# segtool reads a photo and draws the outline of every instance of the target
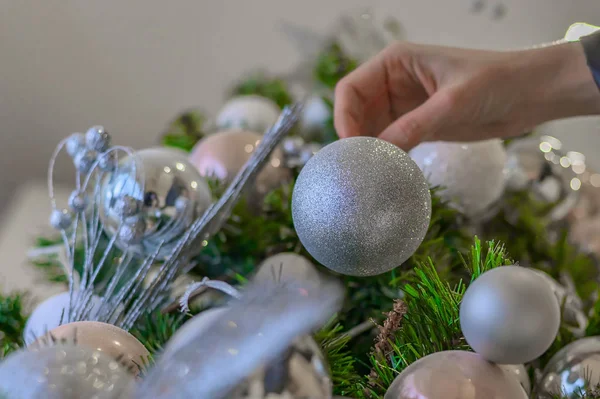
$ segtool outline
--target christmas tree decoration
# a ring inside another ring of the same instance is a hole
[[[307,100],[301,117],[299,123],[299,127],[300,135],[305,139],[311,141],[323,141],[323,132],[328,121],[332,116],[331,110],[325,102],[322,97],[314,95]]]
[[[427,231],[431,215],[431,198],[426,180],[414,162],[398,147],[379,139],[367,137],[358,137],[339,140],[326,146],[313,157],[302,170],[296,182],[292,198],[292,213],[295,229],[303,245],[316,260],[333,271],[344,274],[358,276],[377,275],[393,269],[401,264],[411,256],[421,243]]]
[[[400,374],[395,379],[385,394],[384,399],[526,399],[527,395],[515,377],[507,375],[499,366],[488,362],[478,354],[462,351],[445,351],[429,355],[413,363]]]
[[[223,107],[216,117],[216,125],[219,130],[242,129],[262,134],[272,126],[273,126],[279,117],[281,110],[273,101],[265,97],[254,95],[244,95],[235,97],[228,101]]]
[[[282,148],[284,155],[284,162],[285,166],[292,169],[295,168],[302,168],[322,147],[320,144],[312,142],[307,143],[300,137],[290,137],[283,141]]]
[[[570,330],[575,334],[579,336],[583,334],[588,324],[588,318],[583,310],[583,303],[574,289],[574,288],[561,285],[561,284],[546,273],[540,270],[530,269],[542,277],[549,285],[554,293],[558,303],[562,311],[562,318],[568,325]]]
[[[506,177],[506,189],[513,191],[527,190],[532,193],[536,199],[544,203],[551,203],[556,205],[549,216],[550,220],[562,220],[578,201],[579,192],[571,187],[571,183],[576,184],[578,173],[585,172],[585,163],[573,152],[562,153],[563,144],[557,139],[550,136],[528,138],[511,142],[507,147],[507,160],[505,169]]]
[[[600,382],[600,337],[594,336],[580,339],[565,346],[553,356],[544,369],[543,376],[536,385],[534,390],[537,399],[553,399],[557,397],[568,399],[582,398],[588,388],[594,389]]]
[[[135,375],[139,375],[142,369],[148,362],[150,354],[146,348],[133,336],[127,332],[110,324],[92,321],[81,321],[61,325],[53,329],[32,344],[33,347],[53,346],[57,341],[88,348],[101,352],[117,360],[127,369]]]
[[[465,293],[460,308],[460,323],[466,341],[475,351],[487,360],[500,364],[518,364],[531,362],[540,356],[550,347],[558,332],[560,324],[560,308],[550,285],[538,274],[528,269],[517,266],[503,266],[487,271],[470,284]]]
[[[235,176],[249,159],[262,139],[262,135],[248,130],[227,130],[212,134],[197,143],[190,155],[190,162],[195,166],[202,176],[217,179],[225,183],[230,183]],[[283,154],[280,149],[275,149],[268,162],[256,178],[252,190],[260,199],[267,193],[291,178],[289,170],[284,167]]]
[[[520,384],[523,388],[527,395],[531,395],[531,382],[527,370],[521,363],[520,365],[499,365],[500,368],[508,375],[517,379]]]
[[[426,177],[431,185],[441,187],[440,195],[459,209],[463,213],[474,218],[484,215],[495,202],[499,200],[504,190],[505,180],[504,170],[506,159],[506,154],[502,142],[498,140],[489,140],[480,142],[466,143],[440,142],[427,142],[419,145],[410,151],[410,157],[415,161]]]
[[[322,279],[318,287],[305,282],[285,284],[252,282],[245,288],[241,298],[230,302],[225,311],[207,326],[201,322],[195,336],[188,336],[189,344],[158,360],[136,392],[135,398],[209,397],[266,398],[270,392],[300,397],[331,398],[331,382],[318,347],[309,339],[299,339],[325,323],[339,310],[343,300],[343,290],[336,280]],[[249,396],[257,392],[262,394]]]
[[[302,256],[295,253],[280,253],[266,259],[259,267],[253,279],[257,281],[272,281],[284,283],[291,281],[308,281],[317,284],[320,278],[320,275],[316,268],[309,260]]]
[[[155,252],[160,246],[159,257],[164,257],[171,251],[189,226],[206,211],[213,201],[207,182],[189,162],[183,152],[160,148],[152,148],[136,152],[134,157],[127,157],[121,161],[117,170],[105,177],[101,188],[100,217],[106,232],[110,236],[117,235],[117,245],[123,249],[127,248],[141,255],[145,255]]]
[[[28,318],[25,328],[23,338],[25,343],[28,345],[32,343],[40,337],[59,326],[70,322],[69,315],[70,300],[74,304],[78,302],[77,293],[74,293],[72,298],[69,292],[64,292],[55,295],[47,299],[38,305]],[[91,300],[91,313],[98,310],[102,302],[98,296],[93,296]]]
[[[123,399],[128,398],[133,386],[133,377],[117,361],[101,352],[81,346],[59,344],[34,350],[22,350],[14,353],[3,361],[0,365],[0,398],[37,399],[94,398],[101,399]]]

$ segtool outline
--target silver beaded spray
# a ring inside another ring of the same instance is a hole
[[[156,276],[148,286],[144,286],[143,281],[156,263],[160,246],[160,240],[157,250],[138,259],[135,272],[121,287],[119,284],[136,255],[126,245],[138,243],[146,222],[140,210],[144,206],[136,198],[124,196],[116,203],[121,219],[119,233],[112,236],[105,248],[98,247],[104,227],[100,217],[99,203],[101,183],[106,176],[119,170],[119,158],[126,157],[136,158],[135,152],[130,148],[110,145],[111,137],[103,127],[97,126],[90,128],[85,135],[77,132],[60,142],[50,160],[48,175],[49,194],[52,206],[50,224],[60,232],[66,252],[70,299],[67,318],[72,321],[88,320],[105,322],[127,330],[133,325],[143,312],[149,311],[161,303],[161,298],[168,298],[171,286],[177,277],[189,267],[190,260],[202,242],[216,232],[228,217],[243,190],[262,168],[271,153],[297,122],[302,110],[302,103],[285,108],[274,126],[266,132],[255,152],[218,201],[210,206],[202,216],[195,220],[176,243],[170,254],[163,259]],[[57,157],[64,151],[73,159],[75,166],[75,188],[65,209],[57,205],[54,190],[54,167]],[[91,301],[93,295],[98,295],[95,279],[102,270],[111,250],[117,247],[118,241],[125,245],[122,255],[116,259],[115,271],[108,282],[104,282],[101,297],[102,305],[92,310]],[[75,249],[82,244],[84,256],[81,275],[75,275]],[[186,198],[176,198],[175,207],[184,215],[189,207]],[[143,175],[143,171],[134,165],[130,172],[134,176]]]

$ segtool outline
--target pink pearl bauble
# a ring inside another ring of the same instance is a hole
[[[432,354],[421,359],[407,367],[394,381],[386,393],[383,399],[528,399],[525,391],[514,377],[509,376],[498,366],[485,360],[477,354],[463,351],[445,351]]]
[[[148,357],[150,354],[143,344],[132,335],[124,330],[111,324],[93,321],[80,321],[62,325],[52,330],[37,340],[32,345],[44,346],[50,344],[54,341],[60,342],[64,341],[93,349],[97,351],[102,352],[113,358],[118,360],[135,375],[139,375],[140,370],[148,361]]]
[[[198,142],[191,152],[189,160],[199,171],[202,176],[215,178],[229,184],[249,159],[263,135],[254,132],[234,129],[211,134]],[[262,196],[276,188],[291,177],[290,171],[283,165],[283,152],[279,149],[275,149],[270,158],[256,178],[254,185],[254,191]]]

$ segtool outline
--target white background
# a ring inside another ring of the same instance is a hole
[[[579,21],[600,24],[600,0],[504,0],[507,12],[502,20],[493,20],[492,13],[499,1],[488,1],[480,14],[473,14],[471,0],[307,0],[299,1],[277,0],[111,0],[93,1],[71,0],[0,0],[0,188],[0,206],[17,184],[45,176],[48,159],[56,143],[67,134],[101,123],[111,131],[117,143],[138,148],[152,145],[169,120],[185,108],[200,107],[211,113],[217,111],[227,88],[243,74],[256,68],[265,67],[274,72],[288,71],[304,59],[296,46],[280,31],[280,24],[286,22],[323,34],[332,28],[339,15],[372,6],[376,16],[395,15],[402,23],[407,39],[421,42],[495,49],[518,48],[561,38],[570,24]],[[584,152],[600,170],[600,130],[598,119],[590,119],[585,123],[561,125],[553,129],[571,149]],[[11,208],[11,229],[23,229],[4,236],[25,237],[45,218],[14,219],[17,208]],[[38,204],[46,204],[43,193],[33,190],[41,197]],[[11,262],[2,254],[3,262]]]

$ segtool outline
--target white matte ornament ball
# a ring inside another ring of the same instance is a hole
[[[236,97],[228,101],[220,111],[216,119],[216,124],[219,129],[241,129],[248,130],[262,134],[268,129],[275,124],[280,115],[281,111],[277,104],[268,98],[256,95],[246,95]]]
[[[505,181],[504,169],[507,157],[506,152],[501,141],[497,140],[489,140],[471,143],[435,142],[422,143],[410,151],[410,156],[419,166],[432,186],[441,187],[440,195],[469,217],[477,217],[483,214],[500,198],[504,191]]]
[[[321,264],[338,273],[357,276],[368,276],[381,274],[398,267],[414,253],[425,237],[431,217],[431,199],[427,182],[419,168],[404,151],[388,142],[370,137],[355,137],[340,140],[326,146],[312,157],[301,171],[295,185],[292,198],[292,214],[295,228],[302,243],[309,253]]]
[[[274,281],[283,283],[291,281],[308,281],[317,284],[320,278],[319,273],[314,265],[309,260],[302,256],[295,253],[290,252],[288,253],[280,253],[272,256],[264,260],[259,267],[254,279],[256,281]]]
[[[68,311],[70,300],[70,296],[69,292],[64,292],[53,296],[40,303],[31,314],[26,323],[23,335],[24,340],[27,345],[32,343],[41,336],[61,325],[61,319],[63,324],[69,323]],[[96,296],[92,296],[92,313],[102,305],[101,299]],[[77,295],[75,292],[73,295],[73,303],[76,303]]]
[[[322,138],[323,129],[324,129],[327,122],[331,116],[331,110],[320,96],[313,96],[308,99],[305,104],[301,115],[299,123],[301,135],[308,140],[318,140]]]
[[[118,359],[120,363],[134,375],[139,375],[141,366],[142,367],[148,362],[149,352],[139,340],[126,331],[111,324],[94,321],[80,321],[62,325],[52,330],[32,344],[33,347],[51,345],[55,341],[73,344],[100,352],[114,359]]]
[[[487,361],[477,354],[464,351],[445,351],[432,354],[420,359],[409,366],[395,379],[385,394],[384,399],[527,399],[526,393],[515,378],[506,374],[500,367]]]
[[[534,271],[518,266],[501,266],[484,273],[469,285],[463,297],[460,309],[460,319],[462,331],[468,344],[479,354],[487,360],[500,364],[518,364],[531,362],[543,354],[550,346],[558,333],[561,318],[560,309],[552,289],[546,281]]]
[[[36,350],[21,350],[12,354],[0,363],[0,397],[5,398],[34,399],[72,399],[76,398],[117,399],[128,398],[133,386],[133,377],[114,359],[100,352],[84,347],[60,344]]]

